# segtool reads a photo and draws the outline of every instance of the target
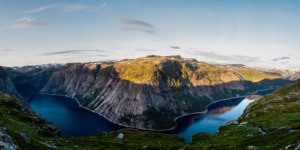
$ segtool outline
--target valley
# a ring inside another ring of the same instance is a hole
[[[11,94],[21,98],[25,99],[34,94],[38,93],[62,95],[77,99],[81,106],[95,112],[113,122],[121,125],[139,129],[152,130],[163,130],[175,127],[175,118],[192,113],[205,111],[207,105],[215,101],[228,98],[242,96],[259,90],[279,87],[289,82],[283,74],[255,69],[240,65],[212,65],[192,59],[185,59],[179,56],[148,56],[140,58],[129,60],[87,63],[74,63],[62,65],[50,65],[46,67],[40,67],[6,68],[5,71],[17,92]]]
[[[281,147],[285,144],[291,148],[296,147],[299,129],[297,116],[299,112],[298,107],[299,81],[291,82],[286,74],[255,69],[239,65],[213,65],[191,59],[185,59],[178,56],[150,56],[131,60],[124,60],[116,62],[81,63],[14,68],[2,67],[0,80],[1,102],[1,139],[0,146],[10,150],[19,147],[31,149],[50,149],[54,148],[75,149],[91,148],[120,149],[160,148],[165,149],[177,149],[181,148],[190,149],[217,149],[225,147],[229,149],[240,149],[258,147],[265,149],[271,149]],[[288,140],[273,145],[260,143],[256,139],[264,138],[267,143],[270,137],[274,141],[274,136],[280,138],[288,136]],[[274,93],[254,101],[248,99],[257,99],[266,94],[271,93],[278,88],[280,89]],[[96,120],[90,124],[86,124],[90,120]],[[194,113],[206,111],[200,115]],[[119,134],[126,135],[119,139]],[[278,121],[271,120],[276,116]]]
[[[300,81],[298,80],[281,88],[275,92],[251,103],[241,117],[237,120],[219,128],[219,132],[215,134],[209,134],[201,133],[193,136],[191,143],[185,144],[183,138],[172,134],[158,133],[150,131],[142,131],[131,129],[124,129],[107,133],[100,133],[94,136],[86,137],[59,137],[60,131],[48,122],[35,113],[24,101],[4,93],[0,93],[0,113],[1,117],[0,122],[0,148],[15,149],[19,147],[23,149],[100,149],[254,149],[296,149],[300,147],[299,135],[300,89]],[[117,138],[121,132],[125,136],[122,138]]]

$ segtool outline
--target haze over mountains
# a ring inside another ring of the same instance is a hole
[[[31,95],[37,93],[42,93],[63,95],[76,98],[82,106],[100,114],[111,121],[123,125],[143,129],[153,129],[158,130],[171,128],[175,126],[174,119],[182,115],[206,110],[206,106],[210,103],[217,100],[244,95],[259,90],[278,87],[288,82],[286,79],[295,79],[295,74],[289,74],[285,72],[273,72],[255,69],[240,65],[212,65],[192,59],[185,59],[179,56],[150,56],[129,60],[124,60],[115,62],[89,63],[73,63],[62,65],[54,65],[16,68],[5,68],[5,72],[12,82],[6,82],[13,90],[9,92],[18,97],[25,99]]]

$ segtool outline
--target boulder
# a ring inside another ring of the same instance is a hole
[[[255,146],[250,145],[252,146],[247,146],[247,150],[256,150],[258,148]]]
[[[247,125],[249,123],[247,122],[241,122],[240,125]]]
[[[123,139],[124,135],[123,133],[119,133],[117,137],[117,138],[122,139]]]
[[[15,145],[13,140],[10,135],[7,134],[7,131],[6,127],[0,127],[0,149],[3,150],[1,149],[8,150],[16,150],[17,148],[17,146]]]
[[[234,120],[235,121],[231,121],[226,124],[228,125],[238,125],[238,121]]]
[[[30,139],[26,133],[24,132],[20,132],[20,136],[23,142],[27,143],[25,144],[30,144]]]

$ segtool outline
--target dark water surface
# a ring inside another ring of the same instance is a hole
[[[57,127],[61,129],[61,136],[89,136],[94,135],[98,132],[108,132],[118,130],[124,128],[116,124],[110,122],[103,117],[97,114],[80,107],[79,106],[75,99],[60,96],[48,95],[37,94],[30,97],[28,101],[31,107],[45,119],[53,123]],[[207,107],[208,111],[206,113],[202,113],[185,116],[176,120],[178,126],[173,130],[166,132],[172,134],[177,134],[185,138],[186,142],[190,142],[192,136],[198,133],[202,132],[209,133],[213,134],[218,132],[218,128],[226,124],[230,121],[238,119],[242,114],[244,110],[253,100],[246,98],[234,98],[229,100],[221,101],[212,104]],[[262,91],[255,93],[258,95],[265,95],[274,92],[274,88],[273,90],[268,90]]]
[[[61,129],[61,135],[64,136],[68,135],[69,136],[89,136],[94,135],[98,132],[106,132],[118,130],[124,128],[116,124],[110,122],[103,117],[97,114],[80,107],[79,106],[75,99],[60,96],[46,95],[39,94],[32,96],[28,99],[28,102],[33,109],[45,119],[53,123],[57,127]]]

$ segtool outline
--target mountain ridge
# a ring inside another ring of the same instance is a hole
[[[82,107],[87,108],[103,116],[113,122],[123,125],[141,129],[154,129],[156,130],[167,129],[175,125],[174,119],[179,116],[201,111],[205,111],[207,105],[216,100],[244,95],[258,90],[280,86],[288,82],[279,74],[253,69],[242,65],[219,66],[213,65],[193,59],[185,59],[180,56],[149,56],[141,58],[122,60],[117,62],[111,61],[99,63],[70,63],[62,66],[30,67],[29,71],[22,71],[27,69],[6,69],[18,91],[23,97],[27,97],[35,93],[56,94],[76,98]]]
[[[280,76],[256,70],[254,71],[248,68],[239,68],[238,74],[231,68],[221,68],[215,67],[204,62],[185,60],[178,56],[150,56],[131,60],[124,60],[117,62],[98,64],[68,64],[61,68],[52,75],[47,83],[41,91],[42,93],[63,95],[76,98],[81,105],[107,118],[112,121],[123,125],[141,129],[166,129],[175,125],[174,118],[183,115],[195,112],[204,111],[208,104],[216,100],[237,96],[272,86],[282,85],[285,81],[280,79]],[[251,76],[256,74],[255,79]]]

